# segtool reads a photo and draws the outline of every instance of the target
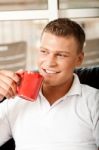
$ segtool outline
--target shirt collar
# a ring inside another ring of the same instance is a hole
[[[74,73],[73,76],[74,74],[74,79],[71,87],[69,91],[67,91],[69,92],[65,94],[67,95],[63,96],[65,98],[67,96],[77,95],[81,95],[81,84],[79,79],[77,75]],[[42,92],[40,89],[40,93],[39,93],[41,97],[43,96],[44,99],[44,96],[42,94]]]
[[[81,86],[80,81],[77,75],[74,73],[74,79],[72,85],[70,89],[66,95],[67,96],[77,95],[81,95]]]

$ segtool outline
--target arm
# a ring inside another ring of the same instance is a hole
[[[16,87],[18,81],[19,83],[19,78],[16,74],[11,71],[3,70],[1,70],[0,73],[0,102],[5,98],[9,98],[15,95],[16,93]],[[14,150],[15,147],[14,142],[12,139],[6,143],[6,144],[1,147],[1,145],[11,138],[10,135],[11,135],[10,130],[9,123],[6,116],[7,116],[7,108],[6,110],[7,106],[6,108],[7,101],[6,101],[2,103],[0,103],[0,150],[2,149],[9,148],[7,149],[11,148],[11,150]]]

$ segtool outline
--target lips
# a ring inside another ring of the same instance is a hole
[[[43,69],[45,73],[46,72],[48,74],[56,74],[60,72],[56,71],[55,71],[47,69]]]

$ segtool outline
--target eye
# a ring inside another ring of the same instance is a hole
[[[57,56],[62,58],[67,57],[65,54],[59,54],[61,53],[57,54]]]
[[[44,50],[40,50],[41,53],[45,53],[47,51]]]
[[[40,49],[40,53],[44,55],[46,55],[48,52],[46,50]]]

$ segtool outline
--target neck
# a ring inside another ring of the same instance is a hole
[[[73,79],[67,83],[61,85],[55,86],[51,86],[44,84],[43,84],[42,88],[42,92],[43,94],[46,98],[50,104],[51,105],[60,98],[64,96],[69,90],[72,84],[73,80]]]

